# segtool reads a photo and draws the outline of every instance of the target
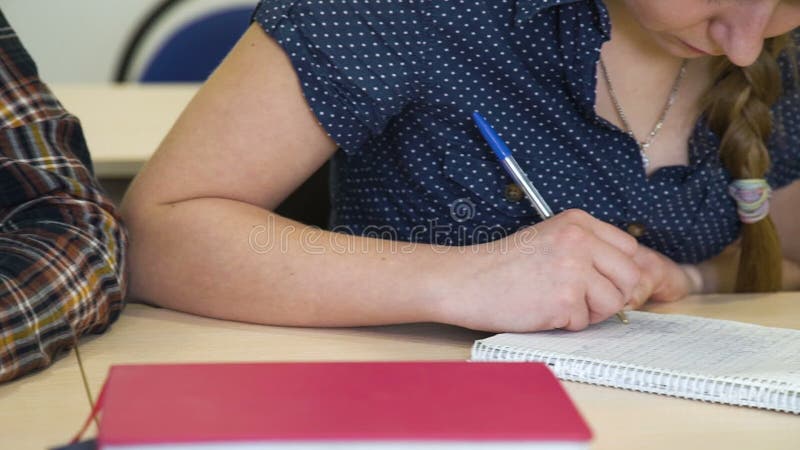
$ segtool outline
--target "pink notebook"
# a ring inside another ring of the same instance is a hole
[[[590,430],[556,378],[544,364],[536,363],[406,362],[357,363],[263,363],[112,366],[101,396],[101,416],[98,444],[101,449],[245,449],[402,448],[443,449],[450,448],[501,449],[534,448],[589,448]]]

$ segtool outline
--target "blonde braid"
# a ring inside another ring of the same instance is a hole
[[[710,128],[721,137],[720,159],[735,180],[744,179],[763,179],[770,166],[770,157],[766,145],[773,128],[773,121],[770,108],[777,100],[782,92],[780,68],[776,59],[790,43],[788,35],[766,40],[764,48],[755,63],[747,67],[736,67],[724,57],[718,58],[714,65],[714,85],[705,96],[706,112]],[[754,223],[742,223],[741,250],[735,292],[760,292],[780,290],[782,285],[782,259],[780,243],[772,219],[768,216]]]

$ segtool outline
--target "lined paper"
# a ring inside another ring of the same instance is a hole
[[[547,362],[558,376],[565,379],[698,399],[766,408],[800,413],[800,330],[774,328],[736,322],[680,315],[670,315],[633,311],[629,314],[630,324],[625,325],[613,318],[579,332],[557,330],[526,334],[505,333],[475,342],[473,349],[473,360],[527,360]]]

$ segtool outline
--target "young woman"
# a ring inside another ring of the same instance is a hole
[[[212,317],[280,325],[339,326],[434,321],[491,331],[576,330],[649,300],[673,301],[693,292],[795,288],[799,286],[800,230],[791,207],[800,204],[800,102],[792,34],[800,22],[800,1],[584,0],[335,1],[277,0],[261,2],[248,31],[195,97],[131,188],[122,208],[131,232],[132,296],[154,303]],[[313,232],[270,211],[329,158],[333,158],[334,232]],[[542,223],[501,168],[469,117],[474,110],[486,116],[512,149],[521,166],[557,214]]]

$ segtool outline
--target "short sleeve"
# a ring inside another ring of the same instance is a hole
[[[797,71],[798,67],[786,57],[780,61],[783,72],[783,93],[781,97],[773,108],[774,128],[768,147],[770,153],[772,165],[767,177],[771,186],[775,189],[785,186],[800,178],[800,75]],[[796,31],[794,35],[795,47],[790,50],[798,52],[797,59],[800,60],[800,31]]]
[[[343,151],[349,154],[361,152],[373,137],[381,134],[389,122],[414,100],[424,68],[423,56],[425,47],[423,20],[413,1],[364,2],[357,0],[261,0],[253,15],[253,20],[282,47],[290,59],[300,80],[306,100],[320,123]]]

